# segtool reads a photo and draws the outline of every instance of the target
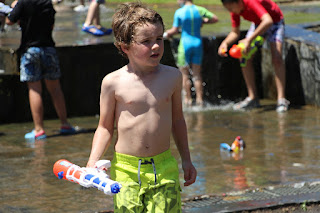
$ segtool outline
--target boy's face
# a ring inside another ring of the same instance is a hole
[[[185,0],[177,0],[178,5],[181,7],[185,4]]]
[[[131,44],[127,47],[122,48],[127,55],[129,59],[130,63],[134,63],[139,64],[142,66],[147,66],[151,67],[158,66],[163,55],[164,50],[163,35],[164,30],[162,25],[159,23],[148,23],[140,26],[136,26],[135,31],[135,35],[133,36],[133,40]]]
[[[241,14],[241,13],[243,10],[244,9],[243,4],[241,0],[240,0],[237,2],[225,3],[223,4],[226,9],[230,12],[237,14]]]

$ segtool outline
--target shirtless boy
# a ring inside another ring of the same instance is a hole
[[[100,105],[100,121],[94,136],[92,148],[87,167],[93,167],[110,145],[115,127],[119,136],[115,144],[111,170],[111,177],[122,184],[122,189],[114,198],[114,212],[181,212],[181,203],[178,165],[170,150],[170,135],[172,134],[181,157],[185,180],[184,185],[189,186],[195,182],[197,172],[191,161],[188,144],[186,124],[183,116],[181,99],[182,77],[178,69],[160,64],[164,49],[163,38],[164,26],[161,16],[153,10],[147,8],[140,3],[126,3],[120,5],[113,17],[112,27],[114,31],[115,43],[121,54],[129,59],[129,63],[118,70],[107,75],[103,80],[101,88]]]

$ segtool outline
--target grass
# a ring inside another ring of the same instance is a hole
[[[150,4],[171,4],[169,5],[176,4],[177,6],[177,1],[175,0],[139,0],[143,3]],[[194,5],[195,4],[202,5],[221,5],[221,0],[193,0]],[[128,2],[128,0],[108,0],[107,3],[119,3]],[[283,2],[283,0],[273,0],[276,2]]]
[[[175,0],[141,0],[142,3],[151,4],[176,4],[177,6],[177,1]],[[205,5],[221,5],[221,1],[219,0],[194,0],[193,2],[194,4]],[[119,3],[128,2],[128,0],[108,0],[108,2],[113,3]]]
[[[229,12],[223,7],[220,0],[194,0],[194,4],[200,5],[205,7],[219,17],[219,22],[215,24],[208,25],[204,25],[201,30],[202,36],[211,36],[230,32],[231,27],[230,18]],[[286,24],[291,24],[308,23],[315,22],[320,20],[320,12],[313,12],[305,12],[308,8],[313,7],[317,7],[319,11],[320,11],[320,4],[306,5],[298,5],[285,6],[280,4],[280,7],[284,6],[283,12]],[[165,25],[166,29],[171,28],[173,21],[173,17],[174,13],[179,7],[176,0],[142,0],[140,1],[147,4],[158,12],[163,18]],[[106,4],[108,6],[115,7],[121,2],[128,2],[128,0],[108,0]],[[250,27],[250,22],[241,20],[241,30],[246,30]]]

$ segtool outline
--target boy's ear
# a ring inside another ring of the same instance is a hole
[[[122,51],[127,54],[128,54],[129,46],[129,45],[122,43],[120,46]]]

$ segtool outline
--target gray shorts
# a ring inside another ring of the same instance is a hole
[[[20,64],[20,82],[29,82],[38,81],[42,79],[54,80],[59,79],[61,75],[58,57],[56,51],[55,47],[29,47],[27,51],[22,54]]]
[[[270,42],[283,42],[285,28],[284,24],[284,20],[283,19],[278,22],[273,24],[267,31],[263,36],[267,40]],[[246,37],[249,37],[255,30],[257,26],[253,23],[252,23],[247,33]]]

